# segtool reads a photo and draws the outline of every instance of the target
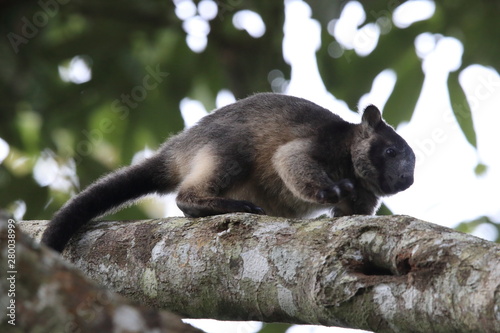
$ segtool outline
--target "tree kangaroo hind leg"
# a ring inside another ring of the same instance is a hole
[[[217,215],[234,212],[244,212],[264,215],[265,213],[263,209],[248,201],[229,199],[221,197],[208,197],[200,196],[194,191],[188,189],[178,193],[177,200],[177,204],[186,217],[202,217],[206,216]]]
[[[235,169],[235,164],[239,164],[236,159],[231,160],[227,160],[217,155],[212,149],[202,148],[196,155],[191,162],[191,166],[188,173],[181,182],[176,200],[178,206],[185,215],[189,217],[199,217],[223,214],[234,212],[245,212],[257,214],[265,214],[263,209],[248,201],[231,199],[223,197],[223,193],[237,181],[241,176],[244,166]]]

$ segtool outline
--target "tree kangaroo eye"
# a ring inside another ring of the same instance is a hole
[[[397,154],[398,153],[394,150],[396,149],[391,148],[387,148],[385,151],[385,154],[389,157],[395,157]]]

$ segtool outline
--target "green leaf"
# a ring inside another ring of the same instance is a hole
[[[294,326],[292,324],[278,323],[264,323],[262,329],[257,333],[284,333],[292,326]]]
[[[487,172],[488,168],[488,166],[482,163],[478,163],[474,170],[476,175],[479,176],[483,175]]]
[[[467,140],[473,147],[477,148],[477,141],[476,134],[474,129],[473,120],[471,113],[470,107],[463,90],[459,83],[458,77],[459,73],[458,71],[456,72],[450,73],[448,80],[448,86],[450,98],[451,103],[453,111],[459,125]]]
[[[393,215],[393,212],[384,204],[383,203],[376,213],[376,215]]]

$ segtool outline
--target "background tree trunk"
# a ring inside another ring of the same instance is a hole
[[[296,220],[246,214],[231,214],[197,219],[177,218],[126,222],[103,222],[92,224],[72,241],[63,255],[93,279],[130,298],[153,307],[169,309],[190,318],[210,318],[226,320],[256,320],[341,326],[386,332],[500,332],[500,245],[406,216],[353,216],[334,219]],[[23,229],[34,236],[39,236],[47,223],[40,221],[20,222]]]
[[[201,331],[183,323],[177,315],[133,304],[103,287],[97,286],[71,265],[65,262],[54,252],[35,244],[16,227],[13,219],[0,218],[0,258],[2,265],[0,284],[0,303],[3,310],[0,322],[0,331],[12,333],[37,332],[73,332],[78,333],[117,332],[137,333],[144,332],[195,333]]]

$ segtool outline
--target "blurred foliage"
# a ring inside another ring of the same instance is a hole
[[[285,333],[289,328],[293,326],[294,325],[282,323],[264,323],[262,328],[259,331],[259,333]]]
[[[55,194],[35,183],[31,171],[42,150],[48,148],[54,152],[61,163],[72,157],[76,160],[78,174],[82,188],[107,171],[129,163],[136,152],[147,147],[154,149],[170,135],[183,129],[184,125],[179,111],[179,101],[187,96],[202,100],[208,109],[213,109],[215,94],[223,88],[230,89],[238,99],[259,91],[268,91],[267,74],[273,69],[288,71],[281,54],[282,29],[272,30],[258,40],[233,27],[231,16],[239,10],[250,9],[263,14],[264,20],[282,27],[284,18],[283,4],[276,2],[244,2],[237,0],[219,2],[218,16],[210,22],[209,44],[203,53],[197,54],[188,48],[181,20],[176,17],[174,4],[169,1],[158,1],[105,3],[98,1],[47,1],[47,9],[34,2],[0,2],[1,33],[4,37],[0,43],[0,137],[7,141],[11,149],[10,155],[0,168],[0,206],[6,206],[17,198],[26,201],[28,209],[25,218],[49,218],[68,196],[52,203]],[[81,84],[62,82],[58,72],[58,67],[69,63],[76,55],[86,60],[92,71],[92,80]],[[126,213],[127,218],[145,217],[137,209]]]
[[[478,227],[484,224],[490,226],[494,229],[496,229],[497,237],[496,242],[500,244],[500,224],[493,221],[488,217],[487,216],[483,216],[476,219],[469,221],[465,221],[459,224],[455,229],[462,232],[467,233],[471,233],[475,231],[477,227]]]
[[[385,107],[384,116],[388,121],[394,124],[409,120],[420,93],[424,77],[421,67],[421,61],[415,52],[414,40],[420,34],[426,32],[457,38],[464,44],[464,52],[460,69],[450,75],[449,86],[451,103],[458,121],[469,143],[476,148],[476,138],[469,106],[462,89],[458,83],[458,75],[461,70],[472,64],[480,64],[493,67],[498,70],[500,66],[500,59],[496,56],[500,50],[500,44],[490,42],[496,39],[500,23],[495,18],[500,11],[500,1],[478,1],[472,6],[464,0],[452,1],[437,1],[434,15],[430,19],[418,22],[405,29],[399,29],[393,26],[388,26],[393,10],[404,1],[383,1],[377,0],[363,3],[367,16],[365,23],[377,22],[384,27],[381,31],[390,30],[381,35],[376,49],[368,57],[359,57],[351,50],[347,50],[344,54],[333,62],[327,47],[335,39],[325,31],[323,35],[324,46],[318,53],[318,62],[327,88],[337,97],[345,100],[352,109],[356,106],[360,96],[360,91],[369,91],[373,78],[383,70],[389,68],[395,71],[397,80],[394,90]],[[313,15],[317,15],[317,19],[321,20],[324,27],[332,19],[319,14],[315,9],[314,1],[307,1],[313,8]]]
[[[284,6],[282,1],[232,0],[218,0],[218,16],[211,21],[207,48],[201,53],[192,52],[187,45],[182,21],[176,16],[173,2],[160,0],[105,2],[93,0],[0,1],[0,137],[10,145],[10,154],[0,167],[0,208],[17,207],[20,199],[26,203],[25,219],[48,219],[70,195],[43,187],[34,180],[33,167],[42,155],[51,156],[62,165],[74,158],[80,186],[84,187],[104,173],[130,162],[136,152],[147,147],[154,149],[170,135],[183,129],[183,122],[179,112],[179,101],[187,96],[201,100],[208,109],[213,109],[218,90],[229,89],[239,99],[256,92],[272,90],[267,78],[271,70],[278,69],[289,78],[290,69],[283,59],[282,51]],[[313,15],[322,25],[322,47],[317,53],[318,65],[327,89],[355,110],[360,97],[370,90],[374,77],[389,67],[397,73],[397,83],[384,111],[385,118],[394,125],[410,119],[424,79],[420,60],[415,53],[414,40],[420,34],[426,32],[456,37],[465,45],[461,68],[449,77],[450,98],[458,121],[469,142],[476,147],[476,139],[469,106],[458,82],[458,72],[471,64],[480,64],[500,69],[500,44],[494,42],[500,29],[500,2],[483,0],[472,3],[462,0],[437,1],[435,14],[431,19],[416,23],[405,29],[398,29],[391,24],[392,11],[402,2],[375,0],[363,3],[367,16],[366,23],[377,22],[389,29],[381,36],[377,47],[369,56],[360,57],[352,50],[343,50],[342,56],[333,59],[328,48],[335,40],[327,31],[328,22],[338,17],[346,1],[309,1]],[[233,26],[232,17],[236,11],[250,9],[260,14],[266,25],[266,34],[256,40]],[[67,66],[77,55],[92,69],[92,80],[81,84],[64,82],[59,75],[58,66]],[[460,224],[458,230],[470,232],[483,223],[490,223],[500,231],[500,226],[485,218]],[[144,217],[144,213],[133,207],[113,218],[131,219]],[[265,324],[261,332],[285,332],[290,325],[280,324]],[[484,172],[485,165],[478,165],[478,173]],[[380,213],[390,213],[384,205]],[[74,191],[79,187],[76,180]]]
[[[0,137],[10,145],[10,154],[0,167],[0,207],[7,207],[17,200],[25,200],[27,208],[25,219],[47,219],[69,197],[36,183],[33,177],[33,167],[43,152],[62,165],[74,158],[80,186],[84,187],[107,171],[129,163],[136,152],[147,147],[154,149],[166,138],[184,127],[179,111],[179,101],[187,96],[201,100],[208,109],[213,109],[216,94],[222,89],[230,89],[238,99],[256,92],[272,90],[267,78],[271,70],[278,69],[289,78],[290,69],[283,59],[282,53],[284,6],[282,1],[232,0],[216,0],[219,11],[211,22],[207,48],[201,53],[192,52],[187,45],[183,22],[176,16],[174,2],[154,0],[138,1],[123,0],[118,2],[50,0],[37,2],[0,0]],[[469,107],[458,81],[458,72],[471,64],[481,64],[500,69],[500,43],[493,43],[500,28],[499,13],[500,3],[495,1],[477,1],[472,5],[464,0],[437,1],[434,17],[399,30],[391,22],[392,11],[403,1],[388,1],[375,0],[362,3],[367,14],[365,23],[377,22],[383,29],[377,48],[367,57],[358,56],[353,50],[343,50],[341,57],[333,58],[328,51],[334,39],[327,31],[328,23],[339,16],[346,1],[309,1],[313,15],[322,25],[322,48],[317,52],[318,64],[327,89],[354,109],[362,95],[369,91],[374,78],[384,69],[391,68],[397,73],[397,84],[383,112],[387,120],[394,125],[410,119],[424,79],[420,60],[415,53],[414,40],[420,34],[426,32],[456,37],[465,45],[461,69],[449,77],[450,98],[459,122],[469,142],[476,146],[475,134]],[[255,39],[234,27],[231,16],[244,8],[259,13],[267,27],[263,37]],[[59,75],[59,66],[66,66],[77,56],[92,69],[92,80],[81,84],[64,82]],[[136,209],[115,218],[139,218],[145,215]]]

